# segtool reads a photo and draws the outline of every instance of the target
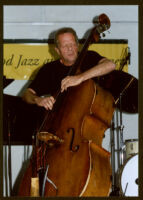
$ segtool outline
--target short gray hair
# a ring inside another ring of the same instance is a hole
[[[54,42],[57,47],[58,47],[58,36],[65,33],[69,33],[73,34],[74,38],[75,36],[75,40],[78,44],[78,38],[76,33],[74,29],[70,27],[65,27],[60,29],[56,32],[54,40]]]

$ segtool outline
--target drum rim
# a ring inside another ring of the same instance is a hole
[[[137,155],[139,156],[139,154],[137,153],[127,159],[123,165],[122,165],[120,170],[119,168],[119,174],[118,172],[119,176],[119,187],[120,191],[119,189],[121,196],[124,196],[124,193],[122,189],[121,178],[123,176],[121,176],[124,168],[128,161],[132,158]]]
[[[125,140],[125,143],[128,142],[138,141],[138,139],[129,139]]]

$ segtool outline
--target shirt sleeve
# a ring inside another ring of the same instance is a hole
[[[81,67],[81,71],[85,71],[97,65],[99,61],[103,58],[105,58],[96,52],[94,51],[87,51],[87,52],[83,61],[83,63]]]
[[[44,66],[42,67],[41,67],[37,74],[35,78],[31,83],[29,86],[29,88],[31,88],[35,91],[38,96],[44,95],[45,93],[45,89],[46,87],[46,92],[47,94],[50,93],[50,85],[51,83],[50,76],[51,78],[50,73],[50,68],[49,70],[48,66]],[[48,89],[49,87],[49,91]]]

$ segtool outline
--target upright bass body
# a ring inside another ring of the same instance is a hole
[[[48,197],[51,196],[108,196],[110,190],[111,180],[110,153],[104,150],[101,146],[105,130],[110,126],[110,121],[111,121],[114,109],[114,100],[111,94],[101,88],[91,80],[88,80],[78,86],[74,87],[68,89],[66,96],[56,115],[52,123],[46,123],[42,133],[54,135],[58,138],[60,142],[50,144],[49,142],[44,142],[45,148],[43,156],[44,156],[44,164],[47,168],[46,180],[44,190],[44,196]],[[31,180],[34,169],[34,174],[38,176],[38,166],[33,169],[32,160],[27,170],[23,177],[18,194],[20,196],[30,196]],[[22,186],[26,184],[26,189]]]

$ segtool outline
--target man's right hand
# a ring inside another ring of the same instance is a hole
[[[47,110],[52,110],[53,106],[55,102],[55,100],[53,96],[48,96],[50,97],[36,97],[35,99],[35,103],[39,106],[43,107]]]
[[[53,96],[49,96],[41,97],[37,96],[36,92],[31,88],[27,88],[25,92],[22,97],[22,99],[26,102],[30,104],[35,104],[39,106],[43,107],[47,110],[52,110],[53,106],[55,102],[55,100]]]

